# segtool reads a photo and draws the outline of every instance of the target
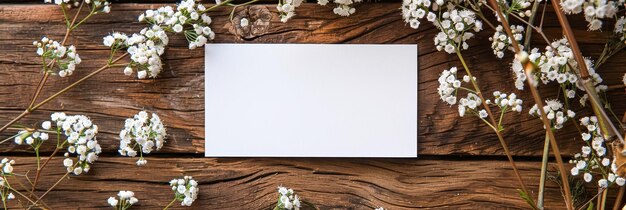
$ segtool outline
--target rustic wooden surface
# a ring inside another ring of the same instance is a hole
[[[441,103],[436,92],[438,75],[443,69],[460,65],[457,57],[434,50],[432,38],[437,31],[426,22],[417,30],[410,29],[401,19],[398,3],[366,3],[357,6],[357,13],[347,18],[334,15],[331,8],[308,3],[298,8],[296,17],[285,24],[279,21],[274,5],[256,5],[239,9],[235,18],[248,17],[252,23],[258,19],[270,22],[268,27],[255,26],[246,30],[228,21],[229,8],[210,13],[214,21],[212,27],[217,34],[214,42],[265,43],[419,43],[419,159],[383,159],[203,158],[204,146],[203,50],[187,50],[183,36],[170,35],[170,47],[166,52],[164,70],[156,80],[137,80],[123,75],[122,69],[107,70],[43,107],[20,122],[24,124],[40,123],[54,111],[89,115],[100,128],[98,139],[105,151],[89,174],[64,182],[43,201],[54,209],[106,208],[106,199],[120,190],[134,190],[141,201],[140,208],[151,209],[166,205],[172,195],[165,183],[176,176],[192,175],[200,181],[202,191],[194,209],[268,209],[276,201],[275,186],[283,185],[295,188],[303,198],[325,209],[366,209],[381,206],[391,209],[426,208],[447,209],[467,209],[526,208],[526,204],[517,196],[515,180],[497,138],[478,119],[458,118],[456,110]],[[41,75],[39,65],[32,42],[44,36],[60,40],[65,32],[61,11],[54,5],[28,4],[0,5],[0,123],[5,123],[20,113],[27,104]],[[72,77],[59,79],[55,77],[46,85],[44,97],[105,64],[108,51],[101,43],[102,37],[113,31],[133,33],[145,26],[136,22],[136,17],[147,8],[157,9],[160,4],[115,4],[110,14],[95,16],[73,33],[68,43],[77,45],[83,62]],[[135,167],[134,159],[117,157],[118,134],[124,119],[143,109],[158,113],[167,125],[169,135],[166,145],[161,151],[149,155],[147,167]],[[539,120],[529,117],[525,112],[506,116],[507,129],[505,136],[518,160],[521,171],[532,190],[536,191],[544,133]],[[494,58],[486,38],[493,32],[488,30],[472,41],[470,50],[463,52],[487,93],[496,90],[514,90],[509,64],[510,58],[501,61]],[[587,32],[583,17],[571,17],[570,21],[575,25],[575,33],[586,56],[598,57],[610,32]],[[13,156],[18,162],[17,171],[33,170],[32,152],[27,147],[5,142],[0,148],[1,156]],[[622,51],[599,70],[607,85],[620,84],[626,55]],[[561,152],[568,157],[580,149],[580,142],[571,124],[559,133]],[[59,161],[54,160],[37,191],[42,192],[64,173]],[[553,13],[548,12],[544,29],[552,40],[562,35]],[[608,92],[616,114],[625,112],[623,89]],[[551,183],[548,189],[548,205],[553,209],[562,208],[558,187]],[[532,101],[528,93],[515,90],[529,107]],[[557,94],[550,90],[544,90],[545,96]],[[49,146],[43,149],[48,154],[54,149]],[[10,133],[2,133],[0,138],[6,138]]]

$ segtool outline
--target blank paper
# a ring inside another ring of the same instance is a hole
[[[296,44],[208,44],[205,51],[205,156],[210,157],[417,157],[417,79],[418,63],[417,45]]]

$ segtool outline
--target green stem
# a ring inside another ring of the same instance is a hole
[[[548,160],[549,156],[550,144],[550,140],[548,134],[545,135],[545,136],[543,153],[540,178],[537,206],[540,209],[544,209],[544,192],[547,173]],[[552,128],[547,128],[550,129]]]
[[[175,198],[166,206],[165,206],[163,210],[165,210],[169,208],[177,199]]]
[[[526,30],[526,34],[524,42],[524,49],[528,51],[529,49],[530,51],[530,44],[532,33],[532,29],[528,28]],[[539,1],[535,1],[531,10],[531,15],[528,20],[529,23],[534,23],[534,18],[535,20],[536,13],[541,2]]]

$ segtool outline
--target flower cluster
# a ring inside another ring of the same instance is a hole
[[[215,34],[209,26],[213,20],[205,13],[209,10],[201,4],[197,4],[194,0],[184,0],[178,4],[175,9],[170,6],[161,7],[155,10],[147,10],[139,16],[138,20],[149,24],[152,26],[142,29],[139,34],[134,34],[130,37],[120,33],[114,33],[108,36],[104,37],[104,45],[111,47],[113,51],[126,48],[131,57],[131,62],[124,70],[125,75],[130,75],[136,71],[139,79],[150,78],[155,78],[162,70],[162,65],[161,56],[169,42],[169,38],[166,32],[183,33],[186,39],[189,43],[189,48],[193,49],[204,46],[210,40],[214,39]]]
[[[552,100],[546,100],[545,103],[546,103],[542,108],[548,119],[550,120],[552,129],[562,129],[563,125],[567,120],[575,117],[575,113],[571,110],[566,110],[561,102],[556,99]],[[538,116],[541,120],[541,115],[538,108],[537,103],[530,109],[529,114],[533,116]],[[545,125],[544,128],[545,130]]]
[[[63,164],[69,172],[73,172],[75,175],[79,175],[84,172],[88,172],[91,164],[95,162],[101,152],[101,148],[96,139],[96,135],[98,132],[98,126],[93,124],[89,118],[83,115],[76,115],[68,116],[64,113],[59,112],[51,114],[51,119],[67,138],[66,142],[69,143]],[[69,156],[74,153],[77,157],[74,159]]]
[[[198,193],[199,192],[198,183],[190,176],[185,176],[180,179],[174,179],[170,181],[170,185],[175,193],[175,199],[182,202],[181,203],[182,206],[191,206],[193,202],[197,199]]]
[[[77,65],[81,63],[81,59],[77,53],[76,54],[76,49],[73,45],[69,47],[62,46],[59,42],[43,37],[40,42],[34,40],[33,44],[37,49],[37,54],[42,57],[42,61],[44,66],[48,65],[47,60],[56,60],[55,64],[58,68],[58,72],[55,72],[61,77],[65,77],[71,75],[74,71]]]
[[[0,163],[0,194],[1,198],[3,201],[10,200],[14,199],[15,197],[11,191],[10,186],[7,179],[6,181],[4,177],[13,175],[13,169],[12,165],[15,164],[15,160],[10,160],[7,158],[3,158],[1,162]]]
[[[426,17],[428,21],[432,22],[434,23],[438,16],[433,12],[428,10],[432,5],[432,9],[436,11],[444,4],[444,1],[435,1],[434,4],[429,0],[403,0],[402,9],[401,7],[403,20],[410,25],[410,27],[415,29],[419,28],[420,23],[419,19]]]
[[[450,105],[454,105],[457,101],[456,90],[461,87],[461,81],[456,77],[457,71],[457,67],[453,67],[448,70],[444,70],[440,76],[438,80],[439,83],[438,92],[440,99]],[[469,81],[469,77],[465,76]]]
[[[278,187],[278,189],[279,197],[277,203],[277,207],[274,209],[285,210],[292,210],[290,209],[299,210],[301,207],[301,203],[299,197],[294,193],[293,189],[289,189],[284,187]]]
[[[100,12],[109,13],[111,8],[110,4],[108,1],[104,0],[54,0],[54,3],[61,6],[65,6],[69,8],[74,7],[79,7],[80,5],[83,1],[88,4],[89,4],[91,9],[96,13]],[[52,3],[52,0],[44,0],[45,3]]]
[[[623,16],[616,20],[614,31],[615,34],[619,35],[620,41],[625,42],[626,44],[626,17],[624,16]]]
[[[624,0],[614,1],[609,1],[605,0],[601,1],[591,0],[561,0],[561,5],[563,10],[568,14],[577,14],[584,11],[585,18],[588,23],[588,30],[597,30],[601,29],[602,25],[602,21],[600,19],[606,18],[610,18],[614,17],[618,10],[619,5],[624,5]]]
[[[503,30],[503,27],[500,25],[498,25],[495,32],[493,36],[488,39],[492,41],[491,48],[493,49],[493,53],[499,58],[502,58],[504,55],[504,50],[507,49],[513,51],[511,46],[512,42],[510,38]],[[523,26],[511,25],[512,32],[515,39],[518,43],[522,40],[523,36],[524,28]]]
[[[34,148],[38,148],[41,144],[49,139],[49,134],[45,132],[41,132],[37,131],[33,132],[29,132],[25,130],[21,130],[14,139],[15,143],[19,145],[24,144],[24,143]],[[47,122],[49,125],[49,121],[43,122],[45,123]]]
[[[338,6],[333,9],[334,13],[341,16],[348,16],[354,13],[356,8],[352,7],[351,8],[352,4],[362,2],[362,0],[333,0],[333,2]],[[317,3],[323,6],[329,3],[329,0],[318,0]]]
[[[144,165],[148,162],[143,158],[143,154],[149,154],[151,151],[160,149],[165,141],[166,134],[166,130],[160,118],[154,112],[150,117],[147,112],[141,111],[132,118],[126,119],[124,127],[120,132],[120,146],[118,151],[121,155],[133,157],[136,156],[139,150],[141,156],[136,165]]]
[[[1,162],[0,163],[0,171],[2,176],[10,175],[13,173],[13,169],[12,165],[16,163],[15,162],[14,160],[10,160],[7,158],[3,158]]]
[[[587,146],[583,146],[580,153],[575,154],[574,159],[569,162],[576,165],[571,170],[571,174],[575,176],[583,173],[583,179],[587,182],[592,182],[594,174],[598,174],[602,177],[597,182],[599,187],[606,188],[613,183],[623,186],[626,182],[626,179],[617,175],[617,167],[616,163],[608,158],[606,145],[600,131],[597,118],[594,116],[589,117],[580,118],[581,125],[585,127],[587,131],[581,134],[582,139],[584,140]]]
[[[277,6],[277,9],[280,14],[281,20],[282,23],[286,22],[294,16],[295,16],[295,9],[301,5],[304,1],[302,0],[283,0],[285,1],[280,0]]]
[[[464,50],[468,48],[467,41],[475,35],[469,31],[479,32],[482,28],[482,22],[476,20],[475,13],[469,10],[460,10],[452,9],[452,10],[444,12],[434,24],[440,31],[434,39],[434,43],[438,51],[444,50],[446,52],[451,54],[457,51],[459,47]]]
[[[509,107],[512,111],[521,112],[522,110],[522,105],[523,101],[520,99],[518,99],[516,94],[512,93],[508,95],[499,91],[494,91],[493,94],[495,98],[494,101],[496,106],[499,106],[501,110],[505,111],[509,109]],[[487,104],[491,104],[491,100],[487,100],[486,102]]]
[[[511,1],[511,4],[508,9],[509,10],[512,12],[517,12],[517,14],[521,17],[527,17],[531,16],[532,12],[530,9],[530,7],[534,1],[535,0],[515,0]],[[541,0],[539,0],[540,3]]]
[[[117,198],[113,197],[109,197],[107,201],[110,206],[114,207],[118,210],[125,210],[129,208],[134,204],[138,202],[138,198],[134,197],[134,192],[130,191],[119,191],[118,195],[119,199],[119,201]]]

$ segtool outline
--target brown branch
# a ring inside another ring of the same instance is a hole
[[[589,73],[585,62],[570,25],[564,13],[561,9],[559,4],[556,0],[551,2],[553,7],[567,39],[574,54],[574,57],[580,69],[580,76],[585,90],[589,96],[594,113],[598,117],[601,130],[606,140],[611,141],[617,137],[623,145],[625,142],[621,135],[616,135],[619,133],[616,127],[610,120],[604,109],[594,86],[590,81]]]
[[[522,53],[518,42],[514,38],[512,31],[499,6],[495,0],[489,0],[489,2],[495,10],[501,21],[504,28],[512,43],[512,45],[520,61],[524,67],[525,73],[528,79],[527,80],[534,100],[538,107],[543,107],[543,101],[534,83],[532,74],[536,67],[530,62],[529,62],[527,53]],[[565,196],[565,201],[567,209],[571,210],[574,209],[572,199],[568,178],[567,176],[568,172],[565,168],[563,160],[553,131],[550,129],[551,125],[544,110],[540,108],[539,111],[547,133],[550,139],[550,144],[557,162],[563,184]]]

